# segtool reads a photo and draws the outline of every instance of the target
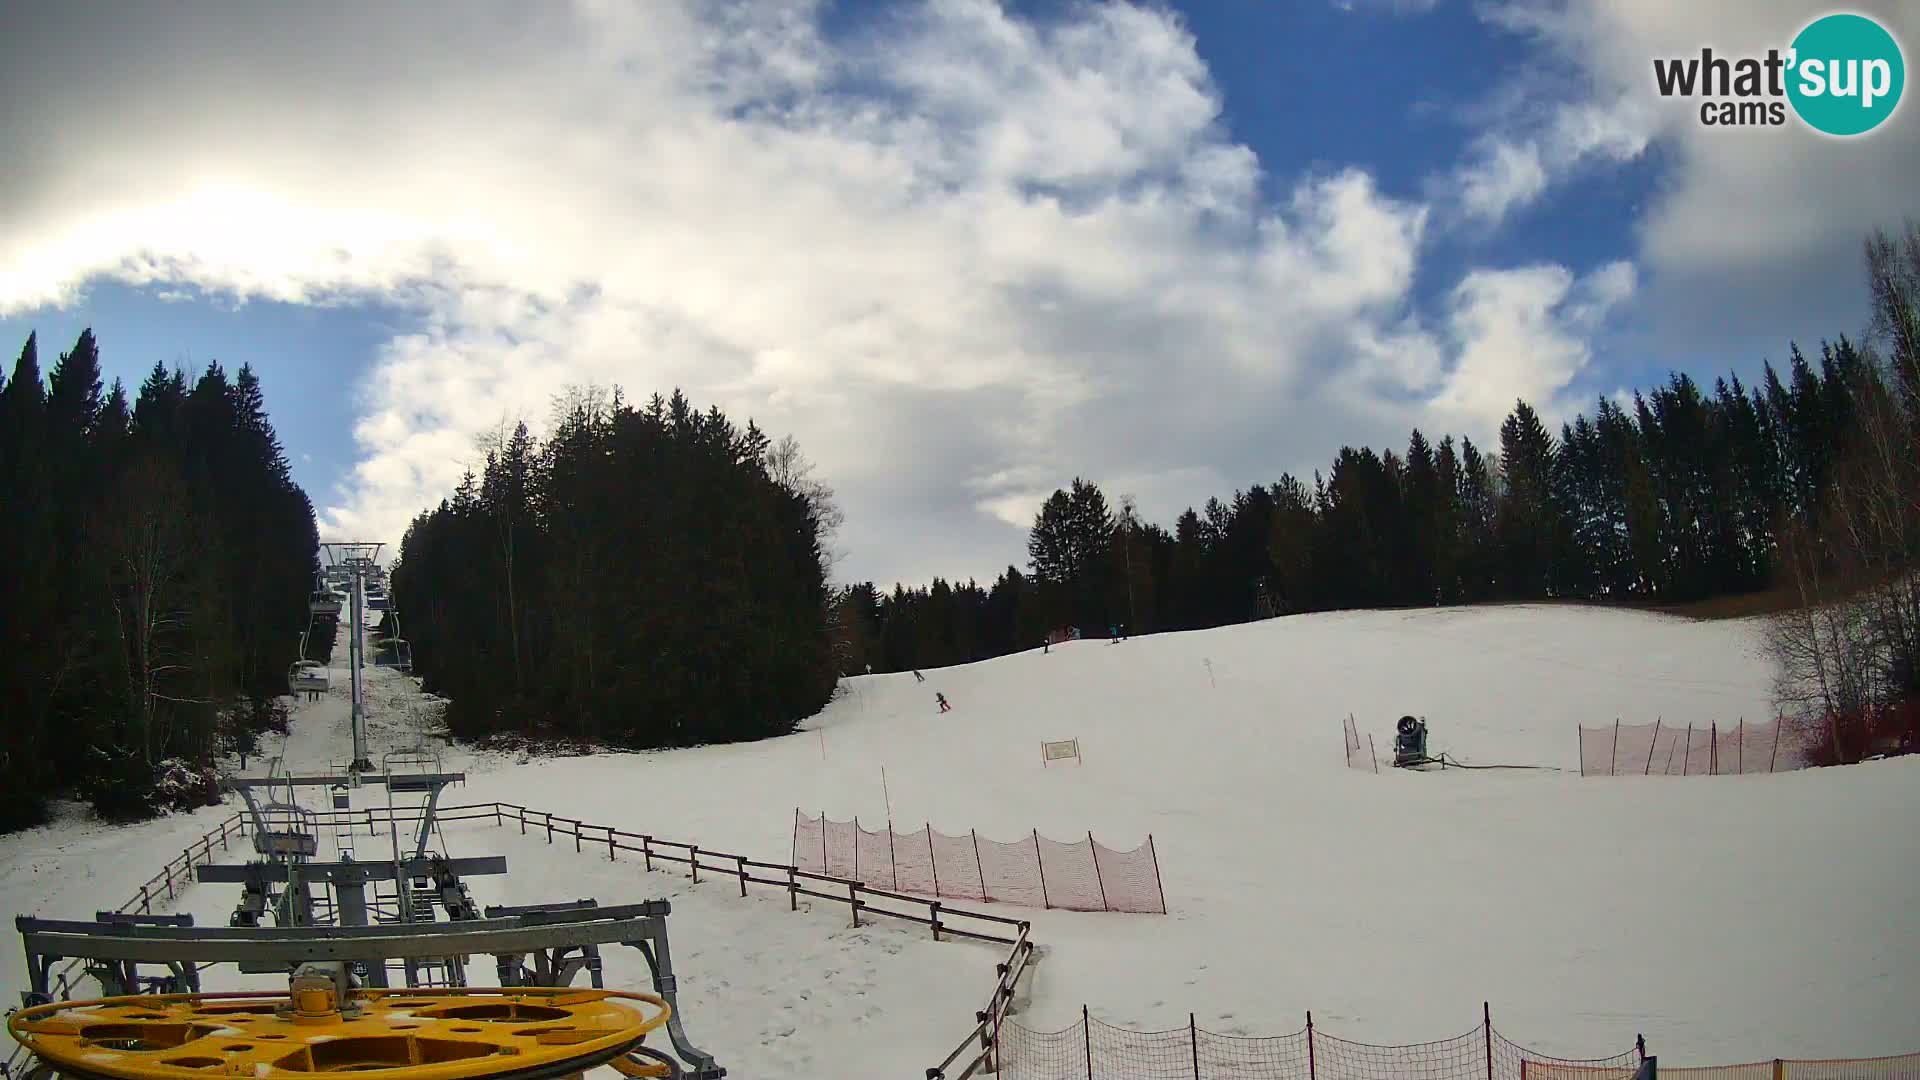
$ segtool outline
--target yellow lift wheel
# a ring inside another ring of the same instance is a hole
[[[667,1022],[671,1007],[655,995],[599,989],[559,988],[463,988],[440,990],[358,989],[342,1004],[329,981],[295,983],[291,991],[131,996],[44,1005],[18,1011],[7,1019],[8,1032],[55,1073],[78,1080],[209,1080],[213,1077],[286,1080],[318,1073],[354,1072],[392,1080],[562,1080],[604,1063],[632,1078],[668,1078],[680,1074],[671,1058],[640,1045],[647,1034]]]

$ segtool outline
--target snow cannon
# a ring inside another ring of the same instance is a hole
[[[671,1008],[656,995],[578,988],[340,989],[337,980],[300,973],[293,977],[290,994],[268,992],[156,995],[62,1002],[16,1011],[7,1019],[8,1032],[55,1072],[74,1080],[184,1080],[196,1076],[242,1076],[264,1080],[297,1080],[328,1072],[372,1073],[390,1080],[573,1080],[603,1063],[627,1078],[684,1076],[668,1056],[642,1044],[646,1035],[668,1022]]]
[[[1427,727],[1423,720],[1407,714],[1400,718],[1397,725],[1394,766],[1403,768],[1431,762],[1427,750]]]

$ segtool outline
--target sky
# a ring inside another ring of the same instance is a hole
[[[1288,0],[1276,3],[674,2],[250,5],[122,3],[9,6],[0,64],[0,347],[10,356],[37,329],[43,370],[90,325],[109,375],[135,386],[153,366],[251,365],[325,539],[399,540],[409,520],[450,493],[486,435],[523,418],[538,434],[570,387],[621,387],[631,400],[674,389],[799,442],[846,515],[833,544],[839,581],[985,580],[1025,558],[1026,530],[1046,494],[1083,476],[1165,526],[1186,506],[1327,465],[1341,445],[1405,446],[1411,428],[1492,444],[1519,397],[1556,422],[1679,370],[1705,382],[1868,327],[1861,240],[1919,214],[1920,120],[1909,102],[1871,134],[1838,140],[1799,124],[1721,129],[1654,91],[1654,58],[1765,54],[1830,7],[1765,0]],[[1920,40],[1920,0],[1858,0],[1908,51]]]

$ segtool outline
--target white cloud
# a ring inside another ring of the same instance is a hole
[[[1563,267],[1550,265],[1470,273],[1453,291],[1448,330],[1460,358],[1433,401],[1438,409],[1457,414],[1484,431],[1512,410],[1516,398],[1523,398],[1549,418],[1572,411],[1575,406],[1564,394],[1591,359],[1589,340],[1612,309],[1633,295],[1635,276],[1629,263],[1612,263],[1577,279]]]
[[[621,384],[634,397],[674,388],[800,440],[847,507],[845,571],[888,581],[989,570],[1022,554],[1025,528],[1044,493],[1080,474],[1138,494],[1145,515],[1165,522],[1190,500],[1321,463],[1340,442],[1400,438],[1435,400],[1468,423],[1498,422],[1493,403],[1554,392],[1586,361],[1582,337],[1619,298],[1613,272],[1578,280],[1552,266],[1468,276],[1440,328],[1428,328],[1410,303],[1431,210],[1385,194],[1357,168],[1292,178],[1275,205],[1262,201],[1260,162],[1219,127],[1220,99],[1187,31],[1162,11],[1100,4],[1039,25],[977,0],[934,0],[837,42],[823,38],[813,4],[432,8],[125,11],[97,55],[86,91],[51,95],[37,123],[89,136],[48,142],[0,125],[21,152],[16,214],[0,224],[0,312],[64,301],[95,276],[315,304],[363,294],[415,308],[422,325],[385,343],[361,389],[351,478],[322,509],[325,531],[392,538],[458,481],[479,434],[522,415],[539,427],[552,396],[579,383]],[[0,78],[60,87],[57,10],[31,10]]]
[[[1479,144],[1448,185],[1470,194],[1460,211],[1482,225],[1539,202],[1574,177],[1660,149],[1661,177],[1636,215],[1636,262],[1650,287],[1641,289],[1634,313],[1647,343],[1670,354],[1729,349],[1780,354],[1788,339],[1857,332],[1864,309],[1859,253],[1862,236],[1874,227],[1894,226],[1917,210],[1909,186],[1897,180],[1920,170],[1920,123],[1905,106],[1889,125],[1864,138],[1834,141],[1810,131],[1790,116],[1787,126],[1734,129],[1703,126],[1695,102],[1661,99],[1654,89],[1653,59],[1696,55],[1708,45],[1721,55],[1757,55],[1786,44],[1819,11],[1798,0],[1503,0],[1491,0],[1475,10],[1543,50],[1534,64],[1508,84]],[[1906,43],[1920,41],[1920,10],[1909,0],[1860,0],[1849,8],[1878,19]],[[1520,167],[1537,160],[1542,176]]]
[[[1331,0],[1334,7],[1344,12],[1364,11],[1369,12],[1384,11],[1396,14],[1413,14],[1429,12],[1438,6],[1439,0]]]

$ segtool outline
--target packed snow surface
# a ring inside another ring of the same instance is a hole
[[[1069,1026],[1085,1002],[1101,1020],[1148,1030],[1198,1024],[1229,1035],[1297,1031],[1308,1008],[1326,1033],[1376,1043],[1439,1039],[1474,1027],[1485,999],[1504,1035],[1549,1053],[1595,1057],[1627,1048],[1640,1032],[1667,1065],[1886,1054],[1920,1049],[1912,1016],[1920,997],[1920,851],[1905,825],[1920,807],[1920,761],[1908,759],[1766,776],[1580,778],[1576,726],[1622,722],[1709,725],[1770,717],[1770,670],[1755,622],[1698,622],[1604,609],[1519,606],[1290,617],[1219,630],[1071,644],[944,670],[847,679],[837,700],[793,737],[672,752],[531,760],[448,751],[470,780],[449,802],[507,801],[774,862],[789,858],[794,811],[1012,840],[1031,832],[1128,849],[1153,834],[1170,916],[1019,910],[1046,949],[1016,1020],[1043,1031]],[[910,924],[850,927],[845,906],[816,901],[790,913],[784,894],[652,872],[486,822],[448,826],[450,854],[506,854],[511,874],[470,882],[483,904],[596,897],[604,904],[666,896],[688,1034],[738,1075],[917,1076],[959,1042],[990,988],[999,947],[934,941]],[[0,841],[0,899],[11,912],[80,918],[124,900],[166,858],[228,812],[226,806],[119,830],[69,818]],[[297,767],[323,767],[348,756],[344,641],[328,696],[296,705],[293,731],[273,750]],[[370,669],[375,756],[435,731],[430,704],[403,675]],[[1470,763],[1549,765],[1549,770],[1399,772],[1385,766],[1396,717],[1426,716],[1434,750]],[[1346,768],[1341,730],[1348,713],[1383,754],[1382,773]],[[224,925],[235,891],[196,886],[180,905],[204,925]],[[1042,764],[1041,740],[1079,738],[1084,762]],[[642,986],[639,957],[610,951],[610,985]],[[21,959],[0,949],[0,981],[21,984]],[[368,787],[355,805],[382,805],[385,793]]]

